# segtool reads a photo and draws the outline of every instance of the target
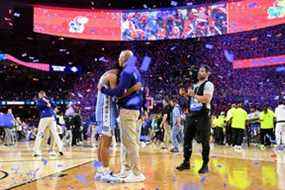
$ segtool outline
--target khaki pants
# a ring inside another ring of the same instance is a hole
[[[122,143],[125,149],[125,167],[127,170],[131,170],[133,171],[135,175],[139,175],[141,173],[140,169],[139,158],[139,129],[137,124],[139,115],[139,111],[133,110],[121,109],[120,112],[120,119]]]
[[[169,124],[167,123],[165,123],[164,126],[164,142],[167,147],[170,145],[171,139],[171,129]]]
[[[40,148],[41,142],[43,138],[45,133],[45,129],[48,127],[49,128],[52,135],[55,141],[59,151],[62,152],[63,150],[63,145],[61,140],[60,139],[57,131],[55,118],[51,117],[46,117],[48,118],[44,118],[40,119],[39,125],[34,147],[34,152],[36,153],[40,153]]]

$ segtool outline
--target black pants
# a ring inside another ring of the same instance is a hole
[[[232,129],[229,123],[228,125],[227,123],[226,128],[226,133],[225,131],[226,135],[226,143],[230,145],[231,145],[232,141],[232,130],[230,129]]]
[[[120,131],[119,127],[116,127],[114,131],[115,133],[115,138],[117,143],[121,142],[120,137]]]
[[[216,127],[216,136],[215,143],[220,144],[220,145],[224,144],[224,135],[223,128],[219,127]]]
[[[244,130],[245,129],[233,128],[231,129],[232,133],[232,145],[242,146],[241,145],[243,140]]]
[[[184,129],[184,163],[189,163],[192,153],[192,143],[194,138],[196,137],[198,142],[202,144],[202,153],[203,165],[207,165],[209,161],[210,145],[209,146],[210,134],[210,119],[209,115],[205,113],[205,114],[197,116],[194,116],[188,115],[186,119],[186,123]]]
[[[261,144],[266,145],[271,145],[271,140],[272,140],[274,135],[273,133],[273,129],[261,129],[260,132],[260,140]]]
[[[73,137],[72,142],[72,146],[77,145],[77,142],[80,141],[81,137],[80,127],[77,126],[77,127],[72,128],[72,135]]]

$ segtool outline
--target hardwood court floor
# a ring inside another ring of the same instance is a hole
[[[35,189],[46,190],[60,189],[71,190],[85,189],[100,190],[197,190],[221,190],[225,189],[234,190],[246,189],[255,190],[285,190],[285,153],[276,154],[270,149],[262,151],[252,147],[240,152],[235,152],[231,147],[217,146],[213,146],[211,152],[210,173],[205,175],[198,175],[197,170],[201,167],[200,145],[195,145],[195,149],[191,165],[191,170],[187,171],[179,172],[174,169],[179,164],[182,158],[182,154],[172,154],[153,145],[145,146],[141,151],[141,161],[143,171],[147,179],[144,183],[124,184],[108,184],[94,181],[95,172],[92,161],[96,160],[96,150],[89,148],[73,148],[67,151],[63,158],[51,158],[44,152],[43,158],[33,158],[31,155],[31,143],[22,143],[12,147],[8,147],[0,146],[0,189],[7,189],[11,188],[19,190],[31,190]],[[113,152],[113,158],[110,164],[114,166],[115,171],[119,171],[119,150]],[[4,174],[8,174],[7,178]]]

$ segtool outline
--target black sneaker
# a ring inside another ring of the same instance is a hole
[[[209,172],[208,166],[202,166],[200,170],[199,171],[198,170],[199,174],[204,174]]]
[[[189,170],[190,168],[190,164],[188,163],[183,162],[183,163],[175,168],[180,171],[186,170]]]
[[[59,152],[59,155],[62,156],[64,155],[63,152]]]

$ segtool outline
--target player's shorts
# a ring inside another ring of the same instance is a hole
[[[98,92],[96,107],[96,133],[101,134],[108,136],[112,136],[113,132],[114,128],[115,130],[117,119],[116,121],[118,114],[116,103],[115,100],[111,97],[104,94],[100,92]]]

